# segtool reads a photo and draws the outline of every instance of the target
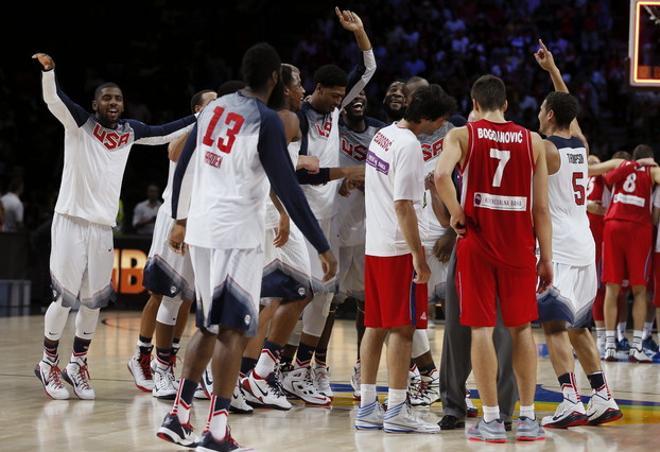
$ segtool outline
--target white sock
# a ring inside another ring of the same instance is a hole
[[[619,322],[617,325],[617,330],[616,328],[617,335],[617,339],[618,341],[622,341],[625,337],[626,326],[626,322]]]
[[[616,331],[612,330],[607,330],[606,333],[606,347],[609,348],[616,348],[616,340],[615,342],[616,335]]]
[[[529,406],[520,406],[520,417],[526,417],[532,420],[535,420],[535,413],[534,404],[533,404]]]
[[[485,422],[490,422],[494,420],[496,420],[500,418],[500,412],[499,405],[498,405],[491,407],[483,405],[483,417]]]
[[[362,407],[366,406],[374,402],[377,398],[376,385],[374,384],[360,384],[360,392],[361,396],[360,405]]]
[[[632,347],[638,350],[642,350],[642,342],[643,332],[639,330],[634,330],[633,335],[633,340]]]
[[[405,402],[407,394],[407,389],[394,389],[390,388],[388,391],[388,408],[396,406]]]
[[[642,340],[646,340],[647,338],[651,336],[652,332],[653,325],[653,321],[649,322],[646,322],[644,323],[643,334]]]
[[[255,376],[260,378],[265,379],[274,371],[277,361],[275,357],[271,351],[265,348],[261,352],[259,359],[254,369]]]
[[[605,341],[605,328],[603,327],[597,327],[595,328],[596,332],[596,338],[598,343],[604,343]]]
[[[217,396],[213,395],[210,405],[207,428],[215,439],[219,441],[223,440],[226,435],[227,430],[228,410],[227,408],[217,408]]]

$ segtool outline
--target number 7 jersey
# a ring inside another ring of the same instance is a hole
[[[548,177],[549,208],[551,216],[553,229],[552,233],[553,262],[577,266],[585,266],[595,262],[595,244],[590,228],[586,201],[589,178],[588,173],[587,151],[582,141],[574,137],[568,139],[556,136],[550,136],[546,139],[553,143],[557,149],[560,157],[560,166],[558,171]]]
[[[535,266],[535,238],[531,213],[534,164],[530,131],[512,122],[496,123],[483,119],[466,125],[469,133],[468,142],[468,150],[462,170],[461,202],[466,216],[467,230],[465,240],[476,240],[481,248],[496,264],[517,268],[527,268]]]

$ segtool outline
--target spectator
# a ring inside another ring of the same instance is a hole
[[[147,187],[147,199],[144,201],[136,205],[133,214],[133,226],[138,234],[152,235],[158,210],[161,205],[159,188],[156,185],[152,184]]]
[[[19,179],[14,179],[9,185],[7,193],[0,198],[0,201],[4,209],[4,217],[2,231],[5,232],[15,232],[22,228],[23,224],[23,217],[24,209],[23,204],[19,197],[22,193],[23,189],[23,182]]]

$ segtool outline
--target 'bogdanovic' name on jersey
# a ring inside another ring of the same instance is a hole
[[[506,131],[497,131],[492,129],[486,128],[477,128],[477,135],[479,139],[486,139],[500,143],[523,143],[523,135],[522,131],[516,131],[512,132]]]

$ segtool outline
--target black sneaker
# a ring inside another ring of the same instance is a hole
[[[444,415],[438,424],[442,430],[446,430],[463,429],[465,426],[465,421],[456,417],[452,415]]]
[[[205,431],[198,442],[195,449],[196,451],[219,452],[225,452],[234,451],[240,449],[239,445],[232,437],[228,428],[225,436],[222,441],[217,441],[213,436],[210,431]]]
[[[168,413],[165,417],[163,422],[157,432],[157,437],[158,437],[166,441],[181,445],[187,447],[192,447],[196,445],[198,439],[194,436],[192,427],[189,423],[181,425],[177,415]]]

